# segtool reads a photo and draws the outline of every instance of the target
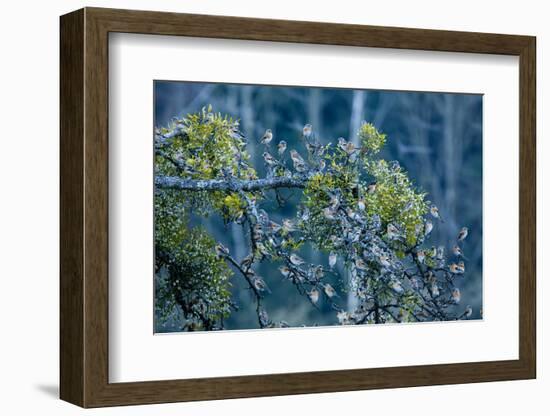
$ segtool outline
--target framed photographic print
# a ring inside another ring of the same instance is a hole
[[[89,8],[61,16],[61,398],[84,407],[91,407],[522,379],[536,377],[535,290],[535,37]]]

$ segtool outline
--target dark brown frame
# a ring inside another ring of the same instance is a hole
[[[60,327],[60,395],[63,400],[85,407],[90,407],[327,392],[536,378],[536,277],[535,273],[536,225],[535,129],[536,93],[535,86],[536,41],[534,37],[521,36],[275,20],[90,8],[85,8],[63,16],[60,21],[61,35],[61,158]],[[298,373],[129,383],[108,383],[108,39],[109,32],[117,32],[270,41],[511,55],[520,56],[520,139],[518,146],[520,157],[520,193],[519,342],[519,360]]]

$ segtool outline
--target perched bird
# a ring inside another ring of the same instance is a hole
[[[338,147],[342,149],[346,146],[347,142],[346,138],[340,137],[337,139],[338,145]]]
[[[424,235],[426,236],[430,234],[433,229],[433,223],[429,220],[428,219],[425,223],[424,228]]]
[[[367,298],[368,294],[367,290],[363,287],[361,287],[357,289],[357,297],[364,300]]]
[[[365,200],[363,198],[359,198],[357,203],[359,211],[364,211],[366,208]]]
[[[260,209],[258,212],[258,219],[261,224],[267,224],[269,220],[269,216],[267,212],[263,209]]]
[[[305,124],[302,130],[302,137],[307,138],[309,138],[312,134],[312,125],[310,124]]]
[[[404,290],[401,284],[398,280],[392,279],[389,283],[389,287],[396,292],[396,293],[401,294],[405,291]]]
[[[239,129],[239,124],[237,123],[231,127],[230,130],[230,134],[232,138],[241,140],[245,139],[244,135]]]
[[[279,270],[284,277],[287,278],[288,278],[291,272],[290,268],[288,267],[289,266],[283,265],[279,267]]]
[[[273,137],[273,135],[271,129],[267,129],[264,134],[260,140],[261,143],[265,145],[267,145],[272,141]]]
[[[284,234],[296,231],[296,228],[294,222],[290,219],[284,219],[282,222],[282,230]]]
[[[263,155],[264,161],[265,161],[267,165],[272,166],[276,164],[277,162],[277,160],[270,154],[268,152],[264,152]]]
[[[333,252],[331,252],[328,259],[329,265],[331,269],[336,265],[337,259],[337,254]]]
[[[330,238],[329,238],[334,247],[338,247],[342,245],[343,244],[343,240],[342,238],[335,235],[331,235]]]
[[[333,210],[337,210],[340,205],[340,200],[339,195],[335,194],[334,194],[330,196],[330,200],[329,204],[330,206]]]
[[[273,221],[270,221],[268,224],[268,228],[270,232],[275,233],[279,232],[281,230],[282,226]]]
[[[308,292],[307,293],[307,294],[310,300],[313,304],[317,304],[317,303],[319,299],[319,291],[315,288]]]
[[[238,148],[240,147],[234,146],[231,147],[231,152],[233,156],[234,156],[237,161],[241,161],[242,159],[242,154],[241,149]]]
[[[251,266],[254,260],[254,256],[251,254],[250,254],[243,258],[243,259],[240,264],[242,268],[247,269]]]
[[[327,146],[319,145],[320,144],[316,145],[316,155],[319,156],[323,156],[325,153],[328,147]]]
[[[438,283],[432,283],[432,285],[430,287],[430,291],[432,296],[434,297],[438,297],[440,294],[439,288],[437,284]]]
[[[381,251],[380,247],[376,244],[370,244],[369,246],[370,250],[373,254],[378,255],[382,252]],[[363,252],[363,256],[366,258],[368,258],[369,254],[366,250]]]
[[[327,207],[323,209],[323,215],[326,219],[333,220],[337,217],[335,217],[335,212],[331,207]]]
[[[423,263],[425,259],[426,256],[424,250],[418,250],[417,253],[417,258],[419,262],[419,263]]]
[[[356,260],[355,258],[355,265],[357,269],[363,270],[367,270],[367,265],[361,258],[357,258]]]
[[[457,265],[457,267],[460,273],[464,273],[465,271],[465,265],[463,261],[459,261]]]
[[[268,242],[270,246],[277,248],[280,247],[281,244],[271,236],[268,237]]]
[[[455,263],[453,263],[449,265],[449,269],[451,273],[456,274],[460,274],[464,273],[464,269],[462,266],[462,268],[457,264]]]
[[[265,246],[262,242],[258,242],[256,245],[256,247],[259,253],[263,255],[261,256],[269,256],[270,253],[269,252]]]
[[[434,218],[438,219],[443,222],[439,213],[439,210],[437,206],[433,205],[430,208],[430,213]]]
[[[230,255],[229,254],[229,249],[222,244],[220,243],[218,243],[215,247],[216,254],[221,257]]]
[[[394,225],[390,223],[387,226],[387,235],[389,239],[394,239],[398,237],[399,236],[399,232],[398,228]]]
[[[414,204],[412,201],[409,201],[404,207],[402,211],[404,213],[409,211],[413,208]]]
[[[352,142],[348,142],[344,150],[348,156],[351,156],[357,149],[353,143]]]
[[[307,169],[305,163],[301,163],[294,161],[293,165],[295,170],[300,173],[304,173]]]
[[[451,299],[453,302],[453,303],[457,304],[460,302],[461,298],[461,293],[459,289],[458,288],[454,288],[451,294]]]
[[[259,320],[262,327],[268,326],[269,322],[269,318],[267,313],[264,309],[260,309],[259,313],[258,314]]]
[[[445,247],[443,246],[439,246],[437,249],[436,255],[436,259],[439,260],[443,260],[445,251]]]
[[[327,296],[327,297],[332,298],[335,296],[337,296],[337,294],[335,290],[330,284],[326,283],[323,287],[324,291]]]
[[[338,147],[345,152],[348,156],[352,154],[356,149],[354,144],[352,143],[354,142],[349,142],[341,136],[338,140]]]
[[[371,194],[375,192],[377,188],[377,183],[375,182],[371,182],[367,187],[367,193]]]
[[[325,275],[325,273],[322,265],[316,265],[312,270],[314,277],[318,280],[322,279]]]
[[[392,265],[391,264],[389,261],[389,257],[386,255],[380,255],[379,257],[379,261],[382,266],[388,268]]]
[[[303,273],[300,271],[296,272],[291,272],[289,277],[295,284],[296,282],[303,283],[304,281],[304,277],[305,277]]]
[[[469,231],[467,227],[462,227],[457,237],[457,240],[460,241],[464,241],[468,235]]]
[[[452,249],[452,251],[455,256],[465,258],[465,257],[461,248],[457,245],[455,245]]]
[[[300,220],[304,222],[308,221],[310,218],[310,214],[311,216],[310,210],[307,208],[305,208],[300,214]]]
[[[278,143],[277,147],[278,149],[278,153],[281,157],[283,155],[287,148],[287,145],[286,141],[282,140]]]
[[[253,230],[253,239],[256,241],[260,240],[264,234],[261,224],[258,223],[254,225]]]
[[[256,290],[257,290],[260,292],[261,292],[265,291],[270,292],[265,282],[261,277],[257,276],[255,276],[252,282]]]
[[[361,215],[353,210],[353,209],[349,207],[346,209],[346,213],[348,217],[352,220],[357,221],[361,221]]]
[[[292,150],[290,151],[291,159],[292,159],[295,170],[299,172],[304,172],[306,169],[306,167],[304,159],[300,156],[296,150]]]
[[[316,155],[320,152],[317,150],[321,147],[320,146],[315,144],[309,143],[311,142],[306,142],[305,146],[309,154]]]
[[[473,312],[472,306],[468,305],[465,310],[464,315],[466,318],[470,318],[472,316]]]
[[[344,325],[349,323],[350,321],[350,314],[347,312],[343,310],[339,310],[341,311],[337,312],[337,318],[340,324]]]
[[[292,253],[289,258],[291,263],[296,266],[299,266],[305,263],[305,261],[300,257],[294,253]]]
[[[352,230],[347,230],[345,233],[345,240],[349,243],[354,243],[358,241],[359,241],[361,234],[361,230],[359,229],[350,229]],[[348,215],[352,216],[352,214],[348,213]],[[354,213],[353,215],[358,215]]]

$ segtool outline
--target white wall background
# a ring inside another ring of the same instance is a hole
[[[283,0],[268,2],[237,0],[223,3],[215,0],[127,0],[114,2],[54,0],[47,2],[20,1],[4,3],[0,15],[2,61],[0,65],[0,121],[2,128],[0,154],[0,182],[2,193],[0,209],[0,320],[2,327],[0,350],[0,409],[2,414],[40,414],[73,415],[84,411],[58,400],[58,123],[59,51],[58,16],[83,6],[97,6],[288,19],[537,35],[538,46],[538,224],[538,300],[539,359],[537,380],[330,394],[326,394],[118,408],[87,411],[88,414],[117,415],[168,415],[255,414],[270,415],[312,413],[319,415],[333,415],[337,413],[435,415],[527,414],[550,408],[547,396],[550,386],[550,363],[544,351],[550,332],[546,323],[550,312],[541,302],[550,295],[550,286],[543,282],[544,275],[550,264],[543,252],[550,230],[541,213],[550,209],[550,202],[543,188],[550,171],[542,165],[550,162],[550,146],[544,141],[544,103],[550,100],[550,93],[545,62],[550,53],[550,34],[544,2],[533,0],[511,1],[390,1],[371,3],[348,0],[334,2]]]

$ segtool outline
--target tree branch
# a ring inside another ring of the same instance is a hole
[[[204,180],[186,179],[175,176],[155,176],[155,185],[160,188],[166,189],[189,190],[208,190],[212,191],[216,190],[239,191],[255,191],[271,189],[286,188],[305,188],[308,177],[276,177],[272,178],[248,180],[230,179],[216,179]]]

